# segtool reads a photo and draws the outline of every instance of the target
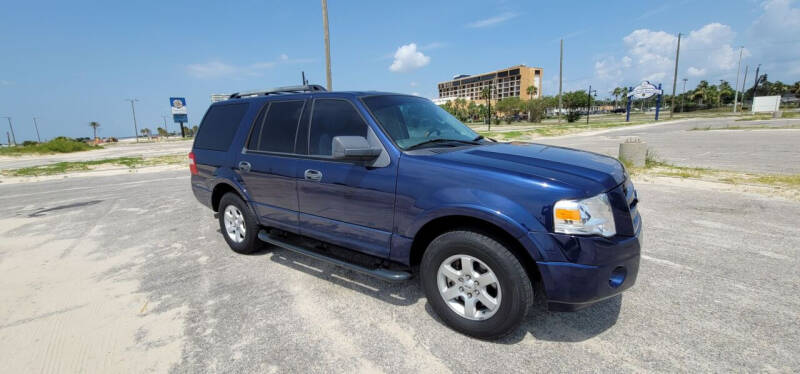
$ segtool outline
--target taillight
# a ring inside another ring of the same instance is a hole
[[[189,164],[190,172],[193,176],[198,174],[197,164],[196,166],[196,160],[195,156],[193,152],[188,153],[189,160]]]

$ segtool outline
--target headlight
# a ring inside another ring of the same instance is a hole
[[[581,200],[562,200],[557,202],[554,206],[554,230],[556,233],[590,235],[597,234],[607,237],[615,236],[616,232],[614,219],[611,207],[607,195],[604,193],[593,197]]]

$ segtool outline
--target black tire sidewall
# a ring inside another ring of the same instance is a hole
[[[231,249],[235,252],[245,254],[251,253],[261,248],[258,236],[259,225],[254,214],[250,208],[238,195],[231,193],[227,193],[221,199],[219,205],[219,219],[220,230],[225,240]],[[231,205],[240,210],[244,216],[246,233],[244,240],[239,243],[234,242],[228,235],[225,228],[224,217],[224,213],[226,208]]]
[[[436,313],[447,325],[460,332],[481,339],[495,339],[510,333],[519,325],[526,315],[533,298],[532,286],[525,270],[513,254],[498,241],[486,235],[471,231],[450,231],[439,236],[431,242],[424,254],[420,266],[422,286],[429,302]],[[439,294],[437,282],[438,268],[445,259],[458,254],[466,254],[477,258],[490,267],[499,280],[502,296],[499,310],[489,319],[478,321],[470,320],[459,315],[450,308]]]

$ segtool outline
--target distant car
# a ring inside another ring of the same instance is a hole
[[[198,200],[216,212],[223,237],[232,250],[243,254],[257,251],[267,243],[389,281],[403,281],[417,275],[433,311],[452,329],[478,338],[495,339],[515,330],[531,307],[535,289],[542,289],[550,310],[574,311],[620,293],[634,284],[639,269],[641,224],[636,190],[620,161],[603,155],[547,145],[493,142],[485,139],[429,100],[415,96],[374,92],[327,92],[319,86],[298,86],[232,95],[229,100],[213,103],[205,114],[190,153],[191,189]]]
[[[626,113],[626,109],[624,108],[616,108],[612,110],[611,109],[611,113]]]

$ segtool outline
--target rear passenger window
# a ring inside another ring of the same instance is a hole
[[[366,137],[367,133],[367,126],[352,104],[345,100],[325,99],[317,99],[314,104],[309,139],[309,154],[314,155],[332,156],[331,150],[333,137],[338,136],[361,136]]]
[[[256,123],[248,145],[248,149],[269,152],[291,153],[294,151],[295,137],[300,116],[304,105],[304,101],[289,101],[285,102],[271,102],[265,116],[262,124]]]
[[[234,136],[239,126],[241,120],[248,108],[248,103],[239,103],[241,104],[222,105],[212,106],[206,114],[200,126],[195,140],[194,147],[201,149],[220,151],[228,151]]]

